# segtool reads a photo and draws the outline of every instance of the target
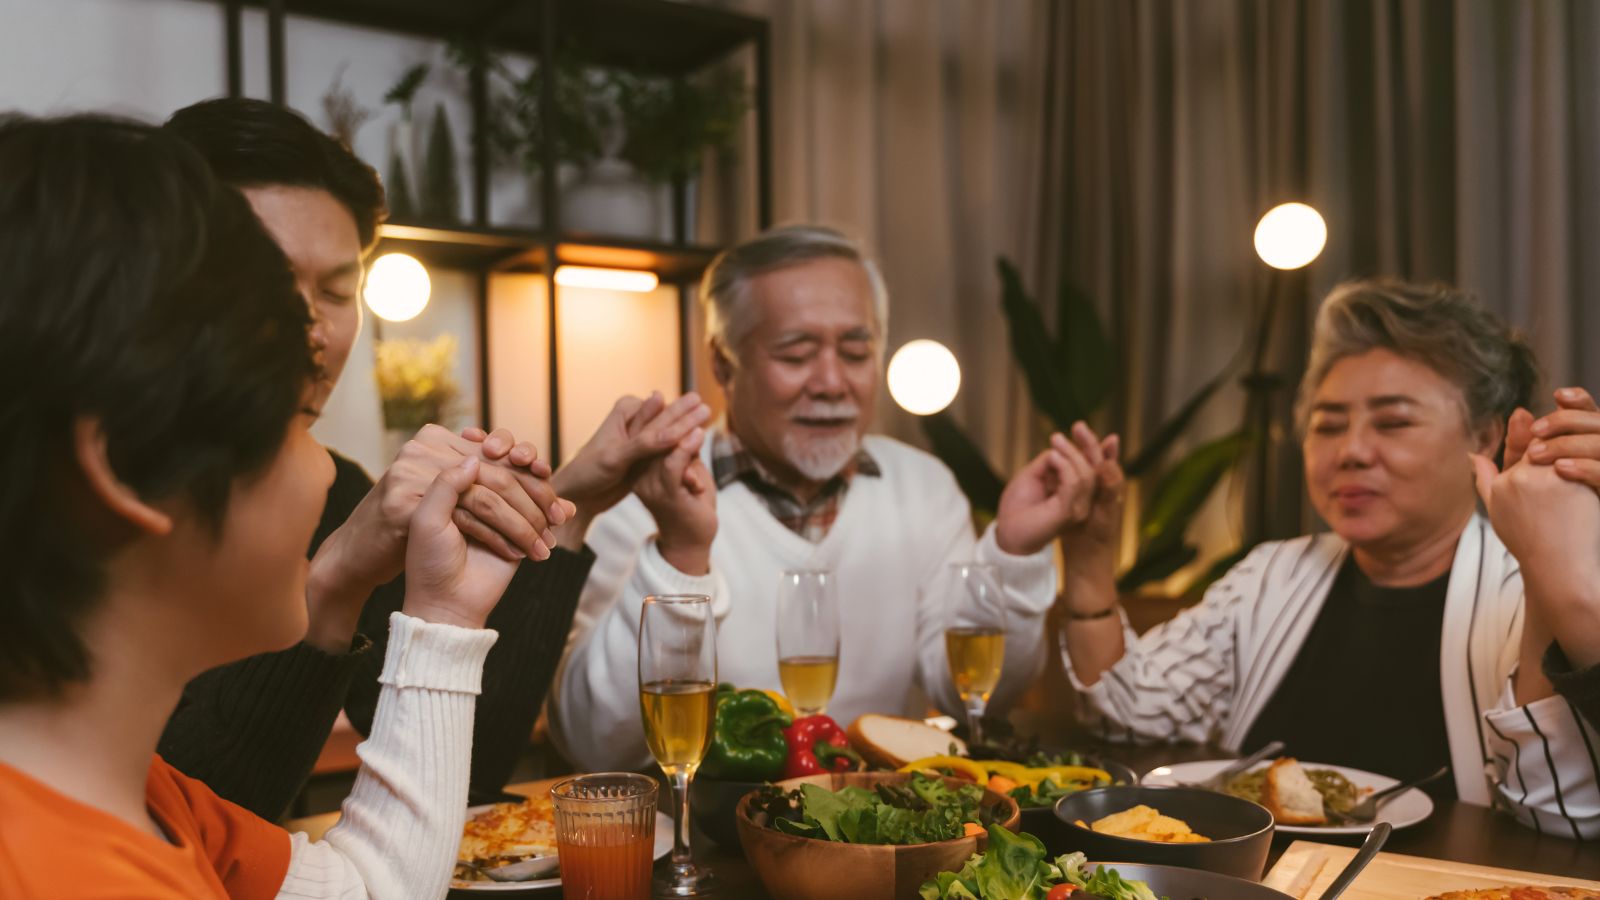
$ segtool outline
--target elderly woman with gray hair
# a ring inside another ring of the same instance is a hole
[[[1311,358],[1297,403],[1308,495],[1332,532],[1261,544],[1212,586],[1199,605],[1138,638],[1118,618],[1107,551],[1082,542],[1067,549],[1067,617],[1062,639],[1086,715],[1115,740],[1215,742],[1238,753],[1281,739],[1290,755],[1411,778],[1450,764],[1455,778],[1440,789],[1475,804],[1504,806],[1531,828],[1581,839],[1600,835],[1600,737],[1552,687],[1539,666],[1554,629],[1542,611],[1547,582],[1530,575],[1525,617],[1523,571],[1537,564],[1550,583],[1571,583],[1552,570],[1589,571],[1600,542],[1600,505],[1592,492],[1520,457],[1528,444],[1526,404],[1537,377],[1530,349],[1471,298],[1451,289],[1377,280],[1346,283],[1330,293],[1318,316]],[[1494,526],[1478,511],[1473,456],[1488,494]],[[1560,552],[1532,554],[1547,532],[1561,532]],[[1501,475],[1488,462],[1505,442],[1510,467]],[[1505,426],[1516,409],[1509,443]]]

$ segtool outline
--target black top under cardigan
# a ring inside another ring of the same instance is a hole
[[[181,771],[206,783],[214,792],[272,821],[280,817],[305,783],[342,707],[360,733],[368,734],[375,711],[390,613],[401,608],[404,598],[404,576],[377,588],[364,605],[350,652],[332,655],[302,642],[284,651],[255,656],[208,671],[189,683],[159,742],[158,753]],[[504,786],[524,747],[555,673],[594,556],[586,547],[577,552],[558,548],[547,562],[523,562],[486,624],[500,634],[486,660],[474,724],[471,787],[473,797],[493,797]],[[345,521],[375,484],[358,464],[330,451],[337,472],[307,558]]]

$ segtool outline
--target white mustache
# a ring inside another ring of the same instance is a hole
[[[790,414],[790,420],[809,419],[853,419],[859,417],[859,408],[854,404],[848,403],[840,404],[817,404],[795,409]]]

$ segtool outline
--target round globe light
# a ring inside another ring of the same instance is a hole
[[[1316,259],[1325,247],[1327,236],[1327,226],[1321,215],[1312,207],[1303,203],[1293,202],[1279,205],[1268,211],[1260,220],[1254,234],[1254,245],[1259,257],[1268,265],[1281,270],[1290,270],[1304,267]]]
[[[918,339],[903,345],[893,356],[887,369],[887,381],[890,394],[897,404],[907,411],[917,415],[931,415],[944,409],[953,401],[959,389],[961,378],[959,364],[950,350],[934,340]]]
[[[380,318],[394,322],[403,322],[416,317],[427,305],[431,292],[431,281],[423,264],[413,257],[402,253],[390,253],[377,258],[369,268],[364,289],[364,298],[369,308]]]

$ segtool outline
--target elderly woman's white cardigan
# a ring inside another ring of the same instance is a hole
[[[1128,652],[1092,687],[1072,679],[1088,702],[1083,704],[1085,717],[1113,740],[1217,742],[1235,753],[1291,666],[1320,611],[1349,548],[1337,535],[1327,534],[1261,544],[1208,590],[1202,603],[1139,638],[1128,632]],[[1458,796],[1469,803],[1504,806],[1525,824],[1545,832],[1583,838],[1600,837],[1600,739],[1564,698],[1550,697],[1525,706],[1514,705],[1509,681],[1518,660],[1523,590],[1518,564],[1481,516],[1474,516],[1460,538],[1448,585],[1441,641],[1441,681],[1447,730]]]

